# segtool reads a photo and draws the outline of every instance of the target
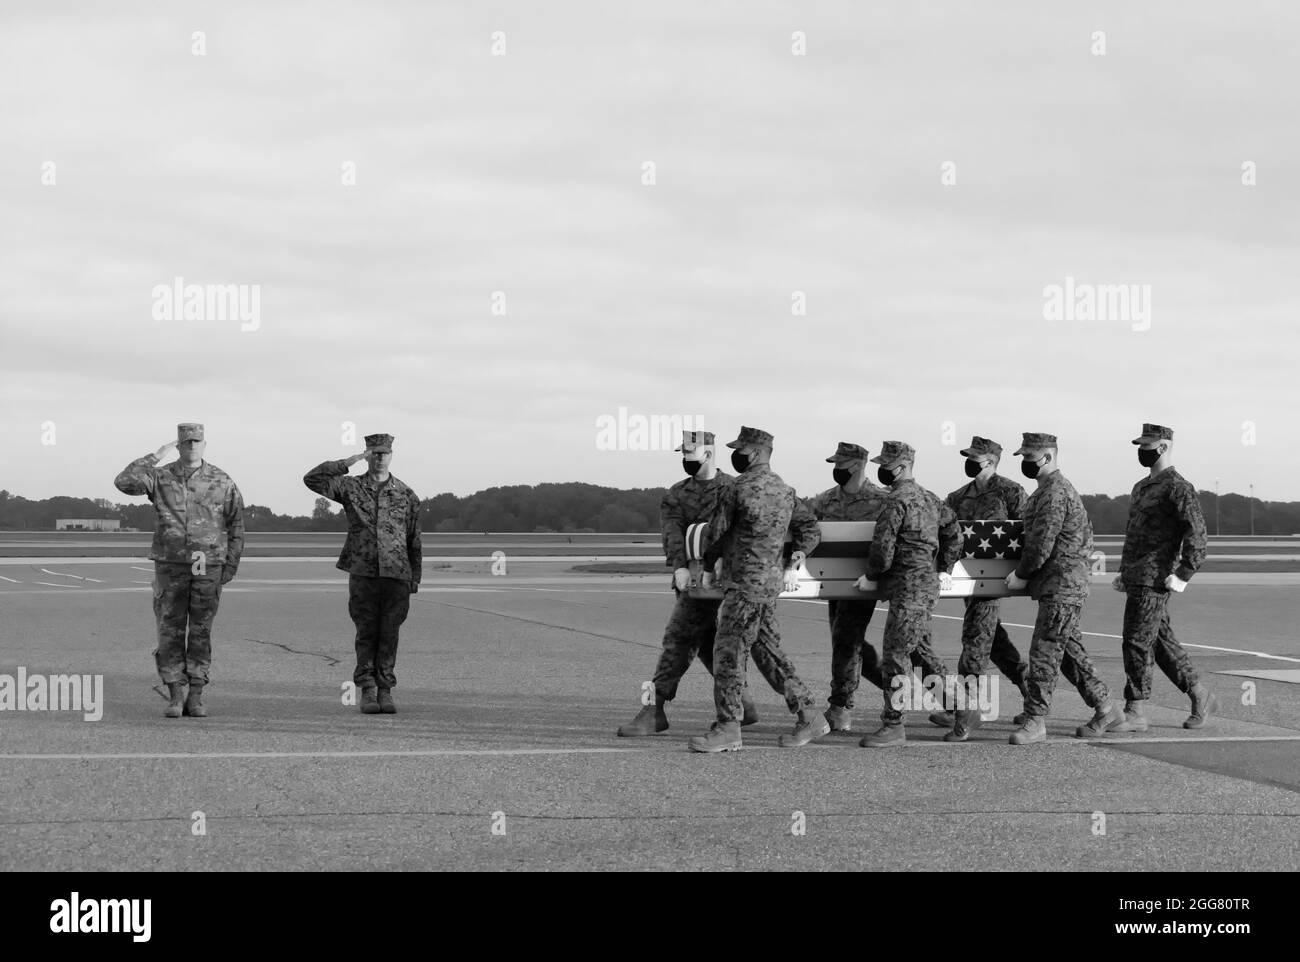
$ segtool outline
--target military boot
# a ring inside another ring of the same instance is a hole
[[[711,753],[740,750],[742,746],[739,723],[733,722],[727,723],[715,722],[707,735],[692,737],[689,742],[690,750],[703,753]]]
[[[184,704],[183,712],[185,716],[202,718],[207,716],[207,711],[202,702],[202,696],[204,685],[191,682],[187,699]]]
[[[955,723],[955,714],[950,711],[944,710],[931,713],[928,717],[931,724],[943,728],[952,728]]]
[[[670,727],[662,704],[644,705],[632,721],[619,727],[616,734],[621,737],[639,737],[652,735],[665,731]]]
[[[843,707],[830,705],[824,715],[830,731],[845,732],[851,731],[851,710]]]
[[[182,716],[185,697],[185,683],[168,683],[169,703],[164,713],[167,718],[177,718]]]
[[[1145,715],[1142,700],[1126,700],[1123,719],[1109,727],[1107,731],[1126,732],[1146,732],[1149,727],[1149,722]]]
[[[390,690],[384,689],[379,689],[377,698],[380,711],[386,714],[395,714],[397,710]]]
[[[1015,745],[1023,745],[1046,741],[1046,728],[1045,721],[1041,716],[1027,715],[1025,721],[1017,727],[1009,739],[1009,743]]]
[[[1218,709],[1217,699],[1202,682],[1198,682],[1189,693],[1192,703],[1192,714],[1183,722],[1183,727],[1189,729],[1201,728],[1212,712]]]
[[[970,710],[960,710],[955,713],[954,728],[943,736],[944,742],[961,742],[966,741],[970,733],[981,726],[982,720],[978,711]]]
[[[892,747],[904,745],[906,741],[904,725],[900,722],[893,724],[884,724],[877,730],[864,736],[859,743],[860,747]]]
[[[366,714],[375,714],[380,712],[380,707],[377,697],[377,690],[375,686],[362,688],[362,695],[359,707],[360,712]]]
[[[1091,738],[1102,737],[1112,726],[1122,723],[1125,717],[1123,712],[1114,705],[1112,701],[1108,700],[1096,708],[1093,718],[1088,722],[1076,729],[1076,737],[1083,738]]]
[[[792,731],[779,737],[778,742],[779,747],[799,747],[827,734],[831,730],[826,718],[809,707],[800,711],[798,718]]]
[[[760,720],[753,700],[747,689],[742,694],[743,717],[740,723],[742,727],[747,727],[755,724]]]

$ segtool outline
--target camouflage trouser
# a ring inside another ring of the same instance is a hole
[[[1193,666],[1187,653],[1177,640],[1171,627],[1168,611],[1169,591],[1129,584],[1124,615],[1122,652],[1127,678],[1125,696],[1129,701],[1145,700],[1150,698],[1154,662],[1168,677],[1183,693],[1188,693],[1199,681],[1199,674]]]
[[[793,665],[781,649],[776,611],[777,597],[753,601],[734,589],[727,589],[720,605],[714,651],[715,706],[719,723],[736,723],[742,718],[742,698],[748,658],[752,655],[755,664],[774,690],[783,695],[791,713],[812,707],[813,700],[810,692],[797,676]]]
[[[832,647],[832,671],[831,692],[828,702],[832,707],[852,709],[860,675],[878,688],[885,689],[878,655],[875,648],[865,640],[865,635],[874,613],[876,602],[872,600],[828,600],[827,605]],[[924,674],[946,674],[946,668],[934,652],[928,633],[910,654],[911,665],[922,668]]]
[[[1025,679],[1029,666],[1012,643],[999,618],[1000,610],[999,599],[967,598],[962,631],[962,651],[958,664],[958,673],[965,676],[984,674],[988,670],[990,659],[995,666],[1023,692]]]
[[[675,698],[680,680],[696,656],[709,673],[713,675],[713,657],[718,611],[721,602],[717,599],[693,599],[685,592],[677,592],[677,601],[664,633],[662,648],[653,679],[656,696],[663,701],[670,701]]]
[[[1025,712],[1034,716],[1046,716],[1049,712],[1058,672],[1074,685],[1088,706],[1094,709],[1111,698],[1109,689],[1096,672],[1082,644],[1080,625],[1082,604],[1057,603],[1047,597],[1040,600],[1030,651],[1030,670],[1026,681]]]
[[[153,583],[153,605],[157,626],[157,647],[154,652],[157,671],[164,684],[185,683],[204,685],[208,684],[211,659],[211,627],[219,605],[223,565],[208,566],[203,576],[193,575],[190,564],[155,562],[155,575]]]
[[[372,577],[349,574],[349,613],[356,627],[355,649],[356,663],[353,680],[357,688],[377,687],[384,690],[391,690],[397,684],[394,671],[400,627],[408,615],[410,602],[409,582],[403,579]]]
[[[924,661],[920,666],[926,675],[948,675],[947,667],[934,654],[931,643],[931,624],[933,601],[926,605],[919,602],[905,604],[891,601],[885,627],[882,648],[881,676],[884,705],[882,720],[887,726],[902,725],[903,714],[892,705],[895,677],[908,675],[909,666],[917,664],[916,656],[921,653]]]

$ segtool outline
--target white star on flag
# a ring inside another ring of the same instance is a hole
[[[997,526],[992,529],[992,534],[997,537],[1001,537],[1005,534],[1003,527]]]
[[[978,546],[982,549],[990,549],[990,540],[981,540]]]
[[[1020,545],[1018,539],[1010,539],[1008,542],[1008,547],[1012,549],[1017,549]]]
[[[963,530],[963,536],[974,536],[974,526],[966,526]]]

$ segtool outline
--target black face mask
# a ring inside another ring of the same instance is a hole
[[[877,476],[880,483],[886,486],[890,486],[894,483],[896,476],[894,472],[882,465],[877,470]]]
[[[1139,448],[1137,452],[1139,463],[1144,467],[1149,468],[1156,464],[1160,457],[1160,452],[1158,448],[1145,449]]]
[[[733,451],[731,455],[731,462],[734,469],[739,473],[743,473],[749,468],[751,461],[750,457],[738,451]]]
[[[696,460],[683,459],[682,464],[684,470],[686,474],[693,477],[698,473],[703,466],[704,461]]]
[[[832,474],[834,482],[841,487],[847,483],[852,477],[852,473],[850,470],[841,468],[834,468]]]
[[[1024,476],[1031,479],[1036,478],[1040,471],[1042,465],[1033,461],[1025,460],[1021,462],[1021,470]]]
[[[983,466],[979,461],[968,458],[965,462],[965,473],[967,477],[974,478],[983,470]]]

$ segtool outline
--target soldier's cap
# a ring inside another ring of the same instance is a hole
[[[841,463],[856,460],[865,460],[869,453],[867,449],[860,445],[842,441],[838,443],[836,452],[831,456],[825,459],[828,463]]]
[[[1172,440],[1174,431],[1170,428],[1165,426],[1144,422],[1141,437],[1135,439],[1131,442],[1135,445],[1153,443],[1163,440]]]
[[[742,426],[736,440],[727,443],[726,447],[739,448],[751,446],[763,446],[772,447],[774,439],[773,435],[760,429],[746,426]]]
[[[1002,452],[1001,445],[989,439],[977,436],[973,436],[970,446],[960,451],[963,456],[969,458],[974,458],[985,455],[1000,456]]]
[[[684,452],[688,452],[699,446],[715,445],[715,436],[712,432],[700,431],[688,431],[684,430],[682,444],[673,450]]]
[[[902,459],[915,460],[915,449],[905,442],[897,441],[884,441],[879,456],[869,459],[875,464],[890,465]]]
[[[177,439],[179,443],[191,440],[204,441],[204,428],[202,424],[190,422],[178,424],[177,429]]]
[[[1038,432],[1023,432],[1021,446],[1012,455],[1019,455],[1029,449],[1056,448],[1059,444],[1056,436],[1051,434]]]
[[[392,448],[394,437],[388,434],[373,434],[365,436],[364,440],[367,448],[373,450],[383,452],[392,452]]]

